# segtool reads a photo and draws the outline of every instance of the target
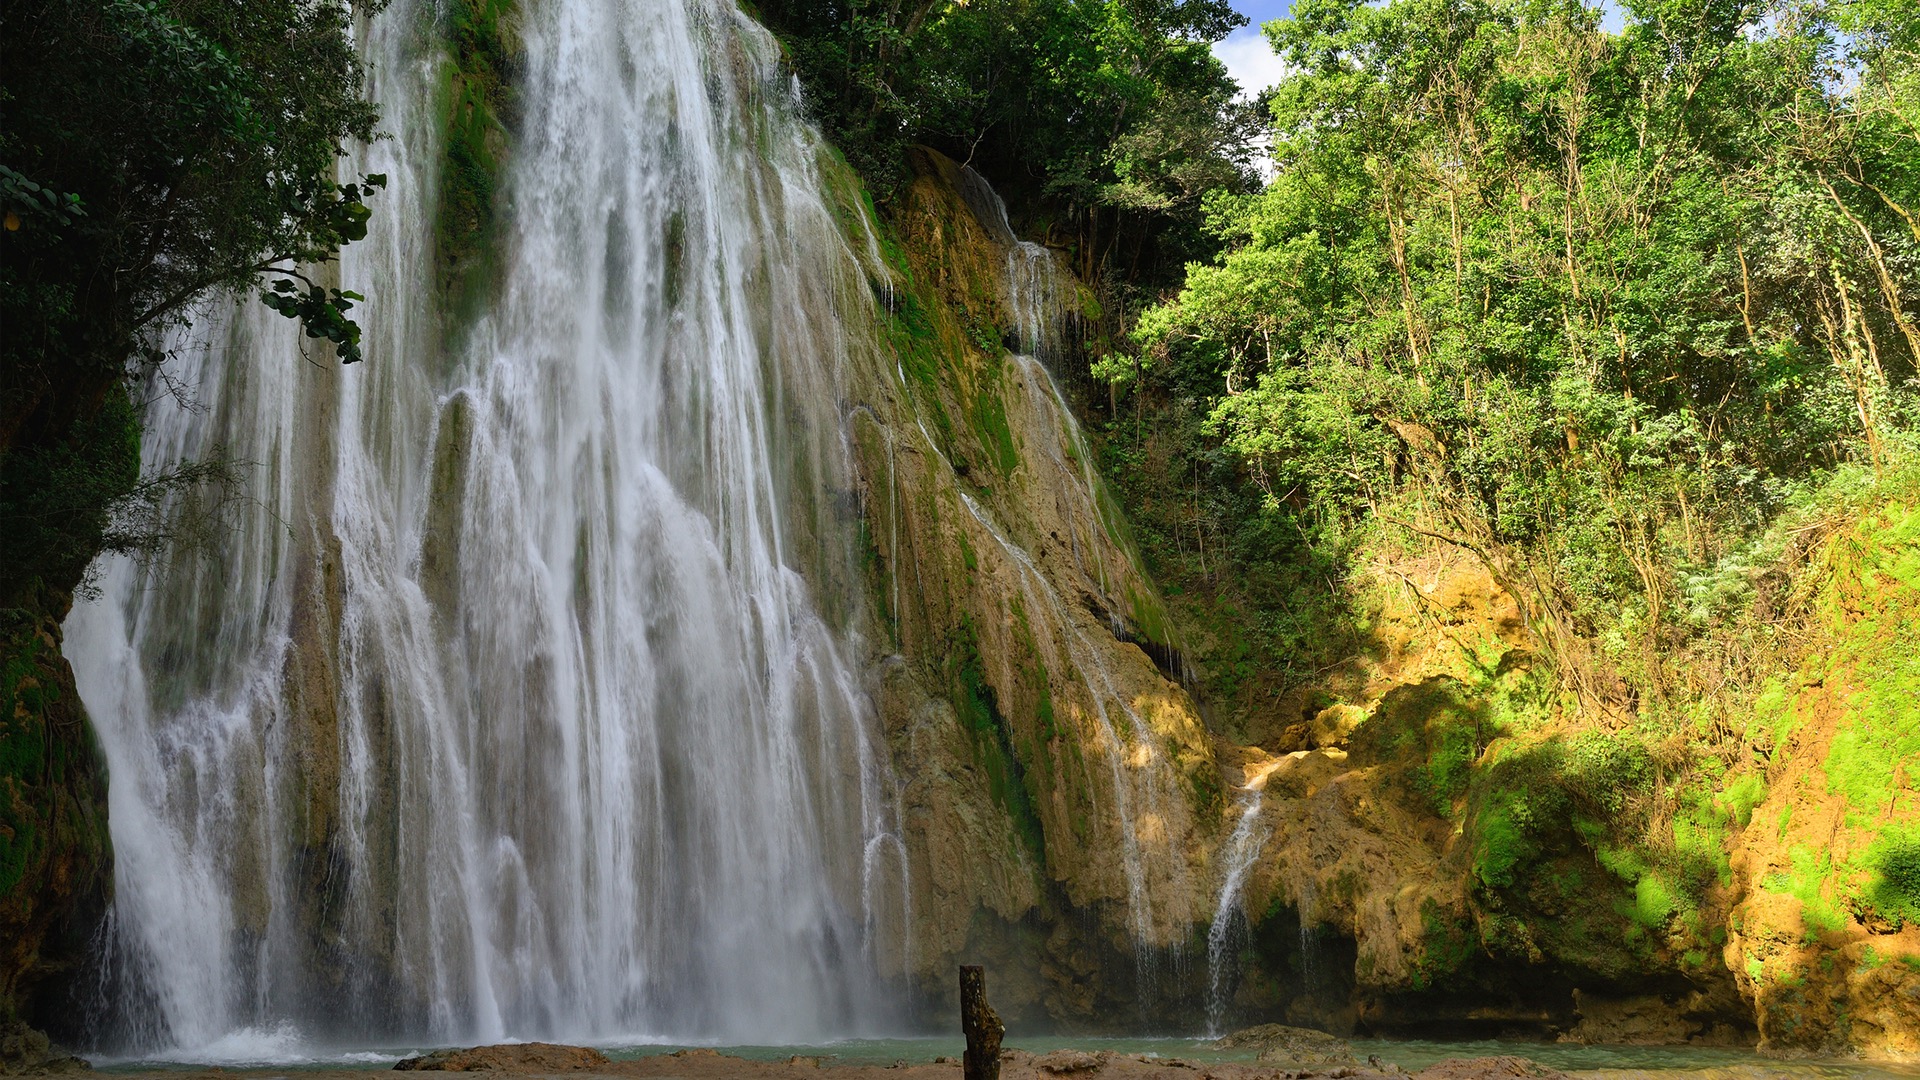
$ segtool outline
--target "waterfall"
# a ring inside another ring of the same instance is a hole
[[[1220,1036],[1227,1009],[1228,969],[1238,937],[1244,935],[1247,919],[1241,905],[1241,895],[1246,880],[1267,838],[1267,830],[1258,827],[1264,789],[1253,786],[1244,802],[1244,807],[1225,846],[1225,871],[1207,937],[1209,981],[1207,1009],[1207,1034]]]
[[[866,273],[823,199],[818,135],[802,122],[774,40],[724,0],[525,0],[519,127],[507,166],[497,288],[467,324],[451,325],[434,282],[433,206],[444,73],[429,0],[399,0],[363,30],[372,83],[392,137],[358,151],[351,167],[393,175],[367,241],[346,251],[341,283],[365,294],[366,365],[340,370],[253,301],[213,303],[172,342],[191,408],[160,394],[143,449],[149,464],[226,455],[247,475],[246,509],[217,557],[179,551],[147,565],[115,560],[67,626],[70,654],[112,770],[111,822],[118,856],[105,1021],[131,1049],[171,1048],[207,1060],[259,1039],[464,1042],[541,1037],[604,1042],[654,1037],[804,1040],[894,1023],[884,982],[904,947],[906,871],[884,750],[863,682],[851,530],[830,495],[850,486],[838,406],[849,349],[842,297],[866,297]]]
[[[1007,251],[1010,305],[1014,314],[1020,351],[1053,367],[1064,353],[1068,302],[1075,298],[1075,292],[1052,252],[1040,244],[1023,240]]]

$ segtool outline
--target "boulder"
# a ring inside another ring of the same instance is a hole
[[[447,1049],[404,1059],[394,1065],[394,1069],[401,1071],[474,1071],[549,1072],[585,1071],[611,1064],[604,1054],[591,1048],[544,1043],[494,1045],[464,1049]]]
[[[1295,1065],[1348,1065],[1356,1063],[1349,1044],[1327,1033],[1311,1029],[1275,1024],[1267,1024],[1241,1030],[1224,1037],[1214,1044],[1215,1049],[1253,1049],[1258,1051],[1258,1060],[1264,1064]]]

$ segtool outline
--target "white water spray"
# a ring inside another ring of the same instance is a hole
[[[864,269],[820,195],[818,135],[800,122],[774,39],[723,0],[527,0],[519,129],[508,167],[498,288],[449,349],[431,242],[442,71],[428,4],[396,3],[366,31],[366,51],[391,138],[362,151],[353,166],[394,176],[367,241],[347,250],[342,285],[368,294],[365,367],[304,363],[298,336],[251,301],[210,313],[176,345],[203,408],[155,407],[144,453],[151,464],[216,454],[250,462],[254,508],[216,560],[108,566],[101,597],[69,620],[70,652],[112,768],[117,900],[113,919],[116,1023],[134,1047],[217,1048],[256,1031],[297,1039],[484,1041],[517,1036],[608,1042],[650,1036],[810,1040],[891,1022],[882,979],[904,948],[906,872],[883,749],[859,675],[859,629],[817,582],[852,580],[853,545],[828,496],[850,485],[837,407],[846,360],[839,298],[865,295]]]

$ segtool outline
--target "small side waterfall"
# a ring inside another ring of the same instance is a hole
[[[1060,361],[1065,351],[1069,304],[1078,300],[1077,290],[1064,271],[1060,269],[1052,252],[1042,245],[1022,240],[1008,251],[1008,278],[1011,307],[1015,315],[1020,351],[1052,367]]]
[[[1264,791],[1256,787],[1249,790],[1235,827],[1224,848],[1225,871],[1208,934],[1208,969],[1207,1034],[1215,1036],[1221,1035],[1228,1004],[1230,968],[1235,960],[1233,953],[1244,937],[1248,921],[1241,904],[1241,895],[1247,876],[1256,862],[1269,831],[1259,823]]]
[[[819,136],[802,122],[774,39],[724,0],[527,0],[522,120],[508,169],[498,288],[450,349],[432,270],[441,58],[429,32],[435,5],[400,0],[365,28],[365,47],[392,138],[360,151],[353,167],[395,175],[366,242],[348,249],[341,282],[368,295],[364,367],[306,363],[297,336],[251,301],[215,306],[175,344],[199,407],[155,406],[144,451],[150,464],[224,453],[250,469],[252,509],[218,557],[109,566],[100,600],[75,610],[67,640],[113,771],[112,823],[119,856],[108,1024],[129,1047],[215,1057],[264,1040],[717,1037],[797,1040],[888,1027],[900,1019],[882,982],[902,964],[907,883],[887,761],[860,672],[855,539],[831,495],[850,486],[838,408],[850,349],[848,296],[868,305],[867,274],[821,195]]]
[[[1121,828],[1121,861],[1126,875],[1129,929],[1133,940],[1138,1005],[1144,1015],[1157,991],[1156,957],[1179,969],[1184,960],[1178,940],[1169,948],[1155,944],[1161,924],[1186,922],[1192,912],[1155,910],[1155,881],[1185,883],[1184,853],[1169,849],[1164,825],[1152,836],[1148,823],[1164,823],[1183,797],[1161,741],[1135,702],[1129,701],[1103,654],[1077,625],[1056,585],[972,497],[962,495],[965,507],[1020,569],[1023,600],[1029,608],[1052,610],[1068,630],[1066,657],[1046,659],[1057,671],[1063,659],[1087,681]],[[1118,531],[1094,464],[1095,457],[1052,371],[1066,359],[1065,331],[1080,287],[1046,246],[1016,238],[999,195],[969,168],[965,188],[977,216],[984,206],[991,215],[987,228],[1008,241],[1006,283],[1017,345],[1010,358],[1024,387],[1020,396],[1034,413],[1026,430],[1043,434],[1041,447],[1057,480],[1055,498],[1076,503],[1068,518],[1093,523],[1092,530],[1112,535]],[[1067,531],[1077,572],[1106,594],[1119,576],[1095,543],[1083,545],[1073,530]],[[1118,638],[1126,629],[1110,603],[1108,632]]]

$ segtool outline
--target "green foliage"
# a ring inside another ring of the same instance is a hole
[[[1890,811],[1902,794],[1920,790],[1920,712],[1912,704],[1920,698],[1920,654],[1910,644],[1920,637],[1920,510],[1897,504],[1871,512],[1829,543],[1826,561],[1829,574],[1820,597],[1836,644],[1825,657],[1828,664],[1851,663],[1864,676],[1865,686],[1851,701],[1847,721],[1833,736],[1823,765],[1829,790],[1845,795],[1851,823],[1870,827]]]
[[[1247,143],[1255,118],[1207,46],[1244,22],[1224,0],[915,0],[765,0],[759,13],[782,37],[793,67],[806,87],[809,108],[855,167],[882,193],[894,189],[908,144],[926,143],[994,177],[1013,205],[1030,207],[1038,222],[1055,225],[1081,248],[1083,268],[1097,270],[1121,239],[1132,256],[1110,286],[1121,287],[1145,274],[1157,282],[1176,278],[1186,260],[1211,251],[1213,244],[1200,229],[1202,196],[1215,189],[1245,190],[1251,181]]]
[[[9,73],[9,122],[0,142],[9,177],[0,190],[9,211],[34,211],[6,235],[5,286],[9,363],[22,375],[77,361],[115,373],[133,349],[133,337],[210,288],[246,286],[261,274],[328,260],[365,229],[364,186],[333,180],[344,140],[372,138],[377,111],[361,96],[361,70],[347,31],[352,15],[345,2],[288,3],[283,0],[213,3],[202,0],[22,0],[0,14],[0,60]],[[33,190],[60,194],[65,211],[52,217],[36,211]],[[93,270],[113,265],[114,285],[103,287]]]
[[[109,547],[115,508],[138,484],[140,444],[139,413],[125,390],[114,386],[96,413],[76,422],[66,438],[51,446],[28,446],[8,454],[0,471],[0,529],[8,557],[0,563],[0,595],[21,596],[35,580],[78,582],[95,553]]]
[[[1678,713],[1693,676],[1673,659],[1756,603],[1758,572],[1778,550],[1755,542],[1795,495],[1850,460],[1884,473],[1911,439],[1920,338],[1900,298],[1915,292],[1920,238],[1907,223],[1920,198],[1920,143],[1898,117],[1914,115],[1908,24],[1851,4],[1756,5],[1714,20],[1676,19],[1650,6],[1609,34],[1590,8],[1483,0],[1304,0],[1265,30],[1291,71],[1271,95],[1277,175],[1263,193],[1210,200],[1211,227],[1232,246],[1220,261],[1192,266],[1180,295],[1141,315],[1132,337],[1145,363],[1100,368],[1158,417],[1137,422],[1225,452],[1205,485],[1255,494],[1237,503],[1209,492],[1229,535],[1252,518],[1304,537],[1329,564],[1319,587],[1337,608],[1353,554],[1386,549],[1392,533],[1472,554],[1516,599],[1566,687],[1587,705],[1605,697]],[[1840,30],[1858,20],[1879,20],[1865,37]]]
[[[1882,916],[1897,924],[1920,923],[1920,829],[1908,826],[1903,828],[1887,828],[1876,838],[1868,853],[1866,862],[1873,872],[1873,879],[1865,894],[1866,902]]]
[[[0,604],[20,604],[35,584],[60,594],[72,588],[96,551],[142,543],[127,531],[175,481],[166,476],[139,479],[137,409],[127,402],[124,381],[165,361],[160,332],[209,290],[243,291],[270,277],[267,302],[350,362],[359,358],[358,328],[347,314],[358,297],[308,280],[301,268],[324,263],[366,232],[366,198],[385,181],[377,175],[342,184],[335,173],[346,142],[374,138],[377,110],[362,94],[362,72],[349,32],[353,11],[343,0],[20,0],[0,8],[0,70],[6,70],[6,123],[0,130],[0,191],[7,227],[0,237],[0,519]]]

